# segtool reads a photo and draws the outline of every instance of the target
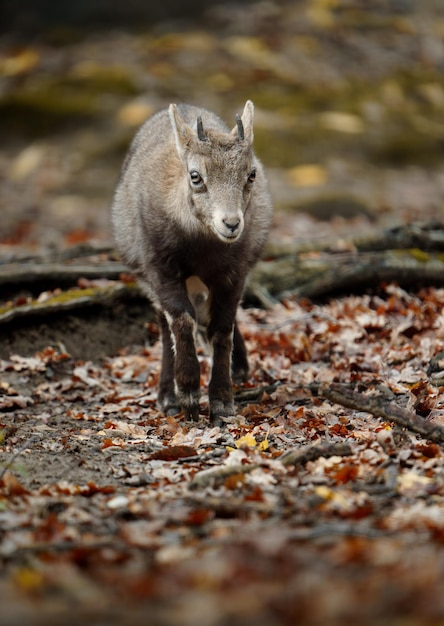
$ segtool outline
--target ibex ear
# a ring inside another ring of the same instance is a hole
[[[168,111],[174,135],[176,147],[180,157],[181,157],[185,151],[190,145],[192,141],[193,135],[192,129],[186,123],[178,113],[176,104],[170,104]]]
[[[244,139],[251,144],[253,143],[254,135],[253,128],[254,110],[254,106],[252,101],[248,100],[245,105],[243,112],[241,117],[237,116],[237,123],[232,132],[233,135],[239,137],[239,139]]]

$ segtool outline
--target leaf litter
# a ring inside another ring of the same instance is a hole
[[[389,283],[372,293],[316,304],[289,298],[267,311],[250,309],[239,312],[251,359],[251,377],[245,386],[236,388],[238,415],[219,427],[209,423],[206,393],[209,371],[208,357],[201,352],[203,393],[199,423],[186,422],[181,414],[164,418],[156,409],[156,388],[160,363],[160,343],[129,350],[96,362],[75,360],[67,353],[51,347],[28,358],[15,355],[0,362],[0,558],[3,564],[0,589],[23,622],[40,624],[34,610],[69,624],[88,614],[112,623],[142,623],[149,607],[152,624],[224,624],[235,619],[235,623],[286,624],[352,623],[359,616],[362,623],[390,623],[391,619],[434,620],[444,618],[444,601],[441,590],[444,570],[444,458],[440,436],[444,406],[442,388],[433,383],[444,346],[444,290],[429,287],[412,295]],[[438,442],[387,419],[375,417],[367,408],[376,396],[389,412],[394,407],[437,429]],[[345,389],[366,401],[357,409],[333,402],[322,389]]]

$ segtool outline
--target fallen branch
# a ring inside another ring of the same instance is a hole
[[[392,403],[388,403],[386,395],[378,394],[374,394],[368,395],[357,392],[342,384],[334,383],[328,386],[321,386],[318,393],[330,401],[348,408],[369,413],[373,415],[395,423],[411,431],[419,434],[429,440],[437,443],[444,444],[444,429],[440,426],[434,424],[427,421],[423,418]]]
[[[244,403],[247,404],[254,403],[258,403],[262,400],[264,393],[270,394],[274,392],[278,387],[280,383],[273,383],[275,384],[266,385],[258,387],[243,389],[241,389],[235,392],[234,395],[235,402],[240,404]]]
[[[261,466],[256,463],[248,464],[226,465],[214,467],[200,472],[195,475],[189,485],[189,490],[202,489],[207,487],[207,486],[219,484],[223,483],[227,478],[238,474],[242,475],[250,472]]]
[[[270,307],[276,299],[291,294],[298,297],[319,298],[329,294],[359,291],[366,287],[375,286],[382,282],[395,282],[404,287],[416,288],[425,284],[444,285],[444,263],[438,254],[416,255],[414,250],[395,251],[357,255],[353,252],[338,255],[323,253],[314,258],[303,255],[259,262],[250,277],[244,295],[244,304],[259,303],[266,308]],[[83,265],[46,264],[38,265],[21,264],[0,266],[0,288],[22,287],[26,285],[40,286],[46,288],[76,284],[78,280],[84,278],[90,280],[100,278],[115,279],[128,268],[118,263]],[[10,305],[9,310],[1,311],[0,322],[35,313],[37,309],[33,303],[32,308]],[[128,299],[137,295],[142,298],[142,292],[136,284],[115,283],[121,299]],[[65,308],[80,309],[94,302],[88,298],[82,301],[78,298],[74,306],[67,304]],[[55,310],[39,306],[40,314],[50,313]],[[69,291],[65,291],[59,299],[69,300]]]
[[[0,266],[10,264],[44,264],[59,263],[75,259],[77,260],[82,258],[90,260],[95,257],[106,257],[112,260],[115,258],[115,250],[111,242],[107,244],[96,244],[86,241],[79,244],[61,248],[54,248],[41,250],[31,254],[29,251],[18,248],[14,248],[12,252],[5,254],[0,257]]]
[[[90,280],[102,278],[113,279],[117,279],[121,273],[128,272],[128,268],[124,265],[118,262],[96,263],[88,263],[84,262],[80,264],[48,263],[40,263],[42,264],[31,263],[0,265],[0,287],[12,285],[17,288],[17,285],[37,283],[75,284],[79,278],[84,278]]]
[[[293,465],[302,465],[322,457],[327,458],[333,456],[348,456],[353,454],[351,446],[345,443],[337,443],[335,444],[330,444],[306,446],[302,448],[294,448],[283,453],[278,459],[284,466]]]
[[[328,263],[330,268],[325,272],[320,264],[318,275],[313,275],[310,280],[301,285],[297,285],[290,291],[299,297],[318,298],[332,293],[352,292],[359,291],[366,287],[373,287],[382,282],[395,282],[405,288],[412,288],[416,289],[425,285],[443,286],[444,282],[444,264],[438,253],[424,254],[420,251],[407,249],[395,251],[388,250],[378,253],[351,255],[341,261],[331,257]]]
[[[288,450],[281,455],[277,460],[281,461],[284,466],[293,465],[301,465],[317,459],[321,457],[342,456],[347,456],[353,454],[351,447],[347,444],[341,443],[336,444],[315,445],[302,448]],[[204,470],[196,474],[188,487],[192,490],[205,488],[210,485],[219,484],[223,482],[228,478],[237,474],[246,474],[262,466],[256,462],[251,464],[223,465]]]
[[[263,306],[268,306],[284,294],[293,293],[300,297],[322,297],[335,292],[352,291],[385,282],[395,281],[402,286],[416,288],[427,284],[444,285],[444,261],[441,255],[444,244],[444,223],[433,222],[429,224],[415,224],[386,231],[378,236],[367,239],[350,241],[347,249],[338,250],[335,240],[321,247],[314,242],[290,244],[286,242],[272,241],[267,245],[263,257],[251,274],[245,293],[245,303],[261,302]],[[24,286],[32,286],[33,291],[49,289],[55,285],[65,287],[75,285],[80,278],[90,279],[103,278],[114,280],[128,270],[109,247],[81,246],[38,256],[0,258],[0,288],[12,292]]]

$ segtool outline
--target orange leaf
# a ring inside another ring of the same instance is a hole
[[[186,521],[188,525],[198,526],[202,525],[208,521],[212,520],[214,517],[214,512],[208,509],[202,508],[192,510],[189,514]]]
[[[424,444],[419,444],[414,447],[418,451],[424,456],[428,458],[433,458],[439,455],[440,451],[440,450],[439,446],[435,443],[428,443]]]
[[[175,446],[168,446],[161,449],[151,454],[149,458],[152,460],[173,461],[179,459],[197,455],[197,450],[192,447],[184,445],[179,445]]]
[[[1,481],[9,496],[21,496],[29,494],[29,491],[22,486],[21,484],[15,477],[12,473],[6,471]]]
[[[224,484],[227,489],[234,490],[236,489],[245,482],[245,475],[241,473],[237,473],[230,476],[225,480]]]

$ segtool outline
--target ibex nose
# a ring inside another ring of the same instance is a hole
[[[225,219],[221,220],[228,230],[229,229],[233,234],[238,228],[240,223],[239,219],[234,218],[232,221]]]

